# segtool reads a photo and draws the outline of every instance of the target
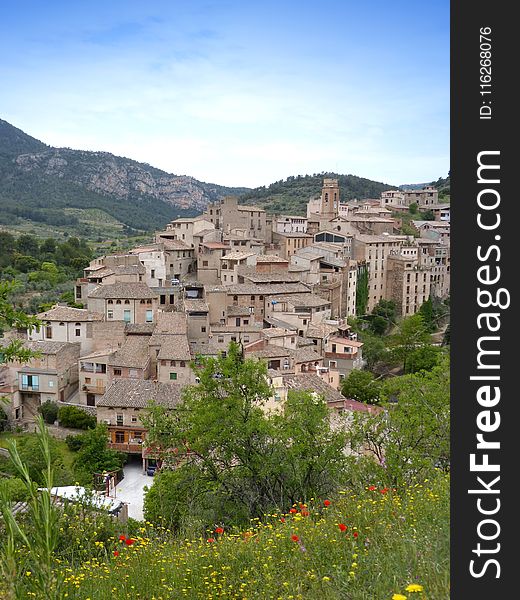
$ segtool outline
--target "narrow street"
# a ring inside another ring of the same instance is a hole
[[[141,460],[139,456],[139,460],[130,460],[124,467],[124,478],[116,487],[116,497],[124,502],[128,503],[128,516],[137,520],[143,520],[144,487],[153,485],[153,477],[143,474],[142,469]]]

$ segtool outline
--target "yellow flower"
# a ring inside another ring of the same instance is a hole
[[[322,579],[322,581],[326,582],[330,581],[330,578],[326,576],[325,575]]]
[[[419,592],[423,591],[424,587],[418,584],[410,584],[404,589],[409,592]]]
[[[407,598],[408,597],[401,594],[395,594],[392,596],[392,600],[406,600]]]

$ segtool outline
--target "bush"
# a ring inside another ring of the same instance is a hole
[[[7,424],[8,420],[7,415],[4,409],[0,406],[0,431],[3,431],[7,429]]]
[[[48,400],[39,406],[39,411],[43,418],[45,422],[49,424],[53,424],[57,420],[58,414],[58,404],[52,401]]]
[[[79,451],[83,444],[83,439],[81,435],[68,435],[65,440],[66,443],[70,451],[76,452]]]
[[[7,498],[12,502],[23,502],[27,500],[29,496],[27,489],[24,483],[21,479],[14,477],[10,478],[0,478],[0,494],[5,493]]]
[[[64,406],[59,408],[58,415],[58,419],[61,426],[66,427],[80,429],[90,429],[95,428],[97,422],[95,417],[89,414],[80,408],[73,406]]]

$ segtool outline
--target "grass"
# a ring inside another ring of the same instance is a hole
[[[325,506],[324,499],[296,506],[288,514],[267,514],[262,521],[254,521],[246,531],[227,530],[225,524],[219,524],[225,531],[215,530],[216,526],[202,534],[176,537],[165,529],[144,525],[128,544],[116,535],[105,542],[85,537],[84,544],[92,547],[91,557],[76,564],[56,564],[56,573],[62,580],[61,597],[78,600],[103,600],[107,598],[161,600],[183,598],[213,600],[218,598],[276,600],[391,600],[397,593],[409,599],[446,600],[449,596],[449,478],[440,474],[434,481],[417,484],[398,493],[392,490],[370,487],[358,493],[346,491]],[[30,584],[30,570],[19,584],[21,593]]]
[[[62,459],[65,467],[72,470],[72,466],[75,455],[68,447],[65,441],[60,439],[52,438],[54,444],[55,442],[57,452]],[[37,433],[22,433],[2,432],[0,435],[0,448],[7,448],[8,442],[11,438],[15,440],[32,439],[37,440]]]

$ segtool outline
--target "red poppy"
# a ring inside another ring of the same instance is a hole
[[[125,544],[128,546],[131,546],[135,541],[134,539],[130,538],[129,538],[125,540]]]
[[[389,488],[384,488],[380,490],[381,495],[382,494],[386,494],[388,492]]]
[[[221,527],[217,527],[215,530],[215,533],[220,534],[222,534],[224,531],[225,530]]]
[[[347,526],[345,524],[341,523],[338,526],[341,531],[344,532],[347,530]]]
[[[119,537],[119,541],[125,541],[126,539],[127,538],[123,535],[120,535]]]
[[[372,485],[368,487],[369,491],[374,491],[376,488],[376,486]]]
[[[291,540],[294,542],[298,542],[300,538],[296,535],[294,533],[291,537]]]
[[[289,512],[292,514],[294,514],[298,512],[296,508],[291,508]]]
[[[354,538],[357,538],[358,537],[358,533],[356,530],[353,534]]]
[[[119,555],[119,553],[116,549],[113,553],[114,557],[120,556]]]
[[[304,516],[309,516],[309,514],[310,514],[308,510],[303,509],[301,512],[301,515]]]
[[[207,541],[209,543],[214,543],[215,541],[215,539],[213,538],[208,538]]]
[[[280,520],[283,524],[284,523],[286,522],[285,518],[282,517]]]
[[[324,506],[328,507],[329,505],[330,507],[331,502],[329,500],[325,500],[324,502]]]

